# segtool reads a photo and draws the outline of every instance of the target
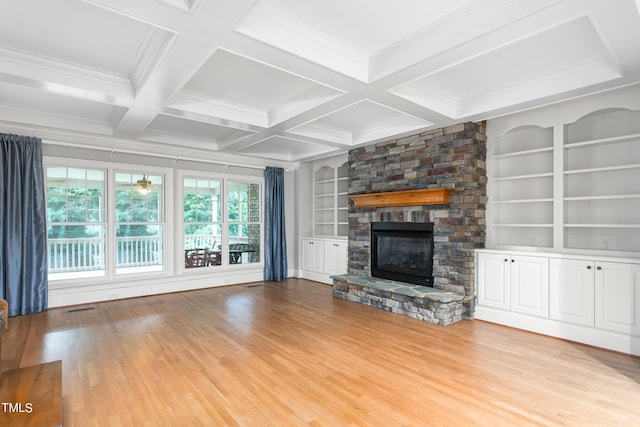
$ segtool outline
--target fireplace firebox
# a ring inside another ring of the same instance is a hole
[[[433,252],[434,248],[433,233],[433,223],[407,223],[385,222],[373,222],[371,226],[371,275],[374,277],[427,286],[433,286]]]

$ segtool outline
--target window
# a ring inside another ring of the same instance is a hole
[[[116,253],[116,274],[146,271],[155,271],[162,270],[163,262],[163,241],[164,231],[162,202],[163,186],[163,178],[158,175],[148,175],[117,172],[115,176],[115,231]]]
[[[260,262],[261,222],[260,185],[256,183],[237,182],[229,181],[228,200],[228,221],[229,243],[229,255],[230,263]]]
[[[196,267],[213,267],[225,265],[256,263],[261,262],[262,223],[260,183],[232,181],[224,178],[219,179],[196,177],[183,177],[183,226],[185,261],[185,268],[190,269]]]
[[[222,226],[221,201],[222,182],[220,180],[185,178],[184,183],[183,211],[185,264],[186,268],[221,265]]]
[[[165,233],[164,176],[158,173],[152,174],[117,172],[108,168],[77,168],[59,165],[46,165],[48,240],[48,272],[50,281],[94,277],[110,278],[116,275],[145,272],[164,272],[164,237]]]
[[[98,276],[105,276],[105,243],[106,231],[105,208],[105,170],[99,170],[61,167],[48,167],[46,171],[47,183],[47,210],[48,266],[49,278],[53,280],[63,278]]]

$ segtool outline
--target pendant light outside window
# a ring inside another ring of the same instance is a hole
[[[148,180],[146,175],[143,175],[143,178],[137,181],[137,190],[140,194],[144,194],[145,195],[149,193],[151,189],[152,181]]]

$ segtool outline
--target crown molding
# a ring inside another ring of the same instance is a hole
[[[287,132],[296,135],[328,141],[347,146],[352,145],[352,133],[350,132],[323,125],[316,123],[310,122],[288,130]]]
[[[26,86],[49,92],[119,105],[130,105],[133,101],[133,88],[128,78],[83,67],[11,49],[0,47],[0,70],[3,81]]]
[[[398,71],[434,57],[437,55],[489,33],[497,30],[506,23],[518,20],[524,17],[557,4],[561,0],[542,0],[533,2],[528,0],[481,0],[473,2],[391,45],[371,56],[369,64],[369,81],[375,81]]]
[[[59,114],[14,107],[0,106],[0,115],[2,119],[0,123],[11,124],[15,126],[19,123],[25,123],[40,128],[70,129],[74,131],[92,133],[102,135],[110,135],[112,131],[111,126],[106,122],[84,118],[74,117],[70,117]]]
[[[209,98],[186,92],[181,92],[172,98],[171,102],[169,102],[169,108],[195,113],[248,124],[264,128],[270,127],[267,113],[263,110],[252,108],[230,103],[217,99]]]
[[[286,17],[259,3],[251,11],[236,30],[240,34],[271,45],[363,82],[368,82],[368,58],[359,52],[335,41],[312,29]]]
[[[151,73],[166,54],[177,37],[177,34],[157,27],[151,27],[147,33],[134,63],[131,68],[129,75],[130,79],[135,90],[137,90],[144,84]]]
[[[268,111],[268,117],[269,127],[274,126],[287,120],[344,95],[344,91],[338,91],[334,89],[318,84],[276,106]]]

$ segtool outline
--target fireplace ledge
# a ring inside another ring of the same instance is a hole
[[[393,293],[418,298],[431,300],[436,302],[447,303],[461,301],[465,300],[464,295],[452,292],[439,290],[431,287],[409,284],[395,281],[364,276],[346,275],[336,275],[331,277],[333,280]]]
[[[467,301],[463,295],[418,285],[414,285],[398,282],[361,276],[345,275],[332,276],[333,280],[333,286],[332,293],[334,297],[380,309],[390,312],[407,316],[420,320],[444,326],[452,324],[463,319],[464,305]]]
[[[380,207],[397,206],[443,205],[448,204],[449,194],[455,190],[452,188],[434,188],[432,189],[412,190],[394,191],[388,192],[351,195],[349,197],[354,203],[354,208]]]

